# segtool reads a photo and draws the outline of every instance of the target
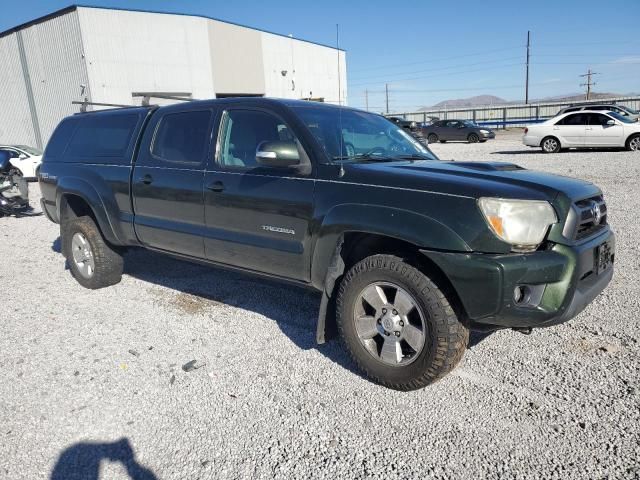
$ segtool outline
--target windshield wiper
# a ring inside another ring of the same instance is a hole
[[[392,158],[398,159],[407,160],[435,160],[433,157],[422,154],[408,154],[406,155],[399,155]]]
[[[334,160],[353,160],[378,161],[383,162],[394,161],[394,158],[387,156],[376,155],[368,154],[357,154],[353,156],[335,156],[331,158]]]

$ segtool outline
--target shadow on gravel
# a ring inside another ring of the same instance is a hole
[[[125,469],[130,479],[135,480],[157,480],[156,475],[149,469],[141,465],[136,461],[133,449],[128,439],[124,438],[115,442],[97,443],[84,442],[75,444],[64,450],[58,459],[51,474],[50,480],[98,480],[100,473],[100,468],[102,460],[121,463]]]
[[[478,345],[484,340],[494,333],[493,331],[471,331],[470,334],[468,349],[470,349]]]
[[[124,273],[138,279],[174,290],[178,294],[160,300],[188,315],[204,311],[211,303],[229,305],[257,313],[275,321],[282,332],[298,347],[304,350],[316,349],[328,358],[346,369],[361,376],[355,368],[347,355],[336,341],[330,341],[320,346],[315,341],[315,332],[321,293],[263,278],[235,272],[207,265],[201,265],[181,260],[140,248],[132,248],[125,253]],[[52,251],[60,252],[60,237],[53,242]]]

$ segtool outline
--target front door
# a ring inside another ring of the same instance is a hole
[[[588,126],[586,127],[585,146],[596,146],[607,147],[624,146],[624,127],[611,117],[607,115],[599,113],[590,113],[588,121]],[[614,121],[614,125],[608,125],[608,121]]]
[[[256,160],[256,152],[260,144],[267,141],[295,141],[302,149],[293,130],[278,116],[266,110],[249,108],[231,108],[223,113],[218,135],[217,152],[214,164],[205,175],[205,210],[206,224],[205,247],[206,257],[216,262],[293,279],[305,281],[309,279],[310,226],[313,210],[314,181],[312,175],[301,170],[259,166]],[[303,153],[302,158],[308,159]]]
[[[133,174],[132,187],[135,216],[135,230],[138,237],[145,246],[166,251],[200,258],[204,258],[204,209],[203,186],[206,158],[211,149],[211,134],[213,113],[211,109],[189,109],[185,107],[185,111],[172,111],[153,121],[146,130]]]

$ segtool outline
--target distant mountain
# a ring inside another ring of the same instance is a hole
[[[462,99],[453,99],[442,101],[428,108],[432,109],[472,107],[490,105],[499,105],[508,103],[507,101],[499,97],[491,95],[480,95]],[[420,109],[423,110],[427,108],[427,107]]]
[[[418,111],[445,109],[455,109],[473,107],[480,107],[498,105],[511,105],[525,103],[521,100],[515,101],[508,101],[499,97],[491,95],[481,95],[462,99],[453,99],[442,101],[432,106],[419,108]],[[530,100],[530,103],[561,102],[567,103],[572,102],[580,102],[585,100],[585,93],[576,93]],[[617,97],[632,96],[636,94],[602,93],[592,92],[591,97],[592,100],[612,98]]]

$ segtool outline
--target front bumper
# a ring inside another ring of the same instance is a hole
[[[482,139],[494,139],[496,135],[495,136],[495,132],[491,131],[490,131],[487,133],[480,132],[480,135]]]
[[[489,326],[512,328],[517,327],[545,327],[565,322],[579,314],[609,283],[613,275],[613,265],[598,274],[596,256],[597,248],[606,242],[610,245],[613,264],[615,248],[615,237],[612,231],[608,230],[600,235],[585,242],[572,246],[557,244],[548,250],[522,254],[495,254],[433,252],[423,249],[422,253],[435,263],[448,278],[459,297],[467,315],[472,322]],[[530,294],[524,303],[515,303],[514,294],[516,287],[525,287]]]

